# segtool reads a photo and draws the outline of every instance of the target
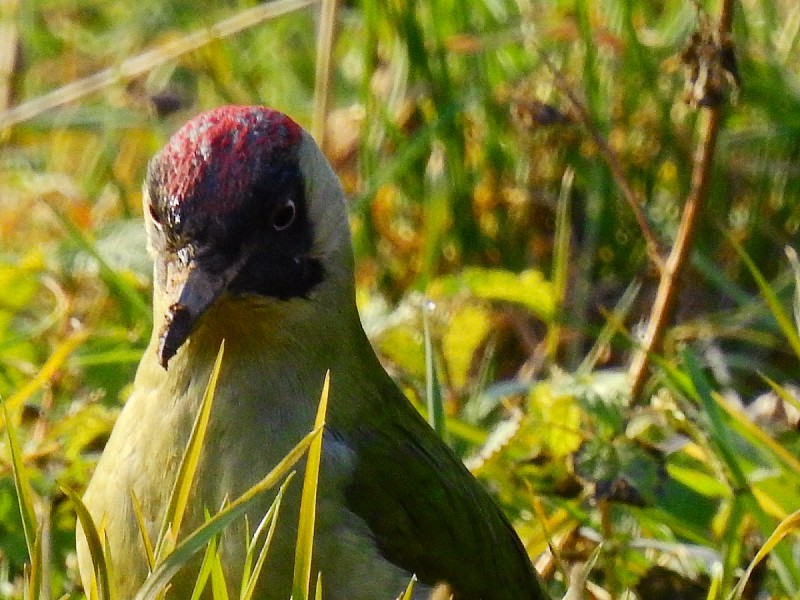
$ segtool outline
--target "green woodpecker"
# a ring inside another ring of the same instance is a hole
[[[225,352],[206,436],[182,531],[190,531],[203,523],[205,516],[254,485],[311,429],[325,374],[330,369],[331,384],[317,504],[313,573],[321,573],[324,599],[389,600],[397,598],[416,574],[415,599],[429,598],[434,590],[446,589],[458,600],[537,600],[546,598],[523,545],[493,500],[410,404],[380,365],[362,328],[355,303],[353,255],[344,196],[336,176],[312,138],[284,114],[262,107],[225,106],[200,115],[184,125],[150,163],[144,188],[144,209],[149,249],[154,258],[154,331],[138,369],[132,394],[124,406],[83,499],[96,523],[103,523],[118,598],[132,598],[149,571],[131,496],[138,498],[151,540],[156,537],[197,410],[223,338]],[[255,598],[287,600],[290,596],[298,514],[300,479],[289,487]],[[238,596],[245,553],[245,520],[227,528],[220,543],[228,590]],[[199,565],[195,560],[173,578],[168,598],[190,598]],[[78,555],[83,582],[88,583],[92,569],[84,537],[78,532]],[[267,493],[247,517],[251,526],[259,522],[274,498]]]

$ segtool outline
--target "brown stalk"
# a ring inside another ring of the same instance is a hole
[[[717,103],[705,108],[700,143],[695,156],[693,167],[690,191],[684,206],[676,239],[662,271],[657,292],[642,345],[633,358],[630,369],[632,405],[638,402],[646,381],[650,355],[660,349],[667,326],[672,317],[678,291],[678,282],[691,253],[693,237],[697,227],[699,215],[709,187],[718,133],[721,124],[723,109],[722,103]],[[733,0],[723,0],[718,28],[720,40],[728,35],[731,29],[733,10]]]
[[[337,31],[336,20],[338,0],[321,0],[316,55],[315,89],[312,122],[312,133],[319,147],[325,151],[325,135],[327,116],[329,110],[332,73],[332,55]]]

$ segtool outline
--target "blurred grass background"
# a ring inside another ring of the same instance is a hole
[[[366,329],[384,362],[422,411],[427,399],[424,313],[443,399],[448,439],[508,512],[554,594],[561,597],[573,568],[584,566],[587,598],[726,598],[756,552],[781,521],[800,508],[797,375],[798,279],[783,249],[797,244],[800,221],[800,11],[795,0],[748,0],[736,3],[731,37],[742,84],[723,82],[725,113],[709,188],[675,316],[642,403],[631,403],[625,375],[633,343],[652,305],[659,273],[647,258],[642,233],[591,133],[607,140],[663,251],[672,246],[690,181],[701,111],[688,101],[681,54],[693,35],[720,12],[716,1],[536,0],[341,1],[334,27],[324,146],[351,199],[359,298]],[[83,489],[127,391],[150,331],[150,271],[140,219],[141,185],[147,161],[183,121],[202,110],[225,103],[268,104],[311,128],[314,116],[318,6],[307,7],[212,40],[177,58],[163,61],[166,46],[255,7],[253,2],[1,0],[0,10],[0,110],[11,109],[156,48],[151,66],[136,76],[114,75],[98,91],[0,129],[0,393],[18,430],[46,532],[48,597],[79,597],[74,556],[74,510],[60,488]],[[28,560],[4,434],[0,439],[0,597],[22,598],[23,569]],[[800,542],[790,526],[788,536],[754,572],[742,593],[745,598],[800,598]],[[592,122],[591,132],[558,84],[568,85]]]

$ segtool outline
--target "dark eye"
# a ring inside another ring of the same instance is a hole
[[[296,206],[293,200],[289,199],[273,213],[272,220],[272,226],[277,231],[283,230],[291,226],[295,219],[296,215]]]

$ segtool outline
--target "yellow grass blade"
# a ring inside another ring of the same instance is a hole
[[[322,574],[320,571],[318,574],[316,585],[315,600],[321,600],[323,599],[322,588]]]
[[[136,595],[135,600],[152,600],[166,586],[174,575],[190,558],[233,521],[243,516],[258,495],[274,486],[282,478],[286,477],[288,472],[300,459],[310,446],[323,432],[319,427],[308,434],[259,482],[212,518],[185,538],[156,568],[147,579]]]
[[[12,413],[31,397],[35,393],[51,380],[57,371],[61,369],[69,356],[88,336],[88,331],[78,331],[73,333],[57,347],[36,375],[16,393],[9,397],[6,403],[8,411]]]
[[[293,600],[308,600],[311,574],[311,561],[313,550],[313,543],[319,470],[321,459],[323,435],[319,435],[312,443],[309,449],[306,465],[300,508],[297,541],[295,549],[294,577],[292,591]],[[329,393],[330,370],[325,376],[318,409],[315,421],[315,429],[322,431],[324,427]]]
[[[189,495],[196,471],[204,441],[224,352],[224,339],[220,346],[216,360],[197,415],[195,419],[187,446],[181,462],[168,507],[163,520],[155,551],[156,562],[163,560],[165,553],[177,538],[187,506]],[[167,535],[170,530],[173,536]],[[165,543],[171,539],[171,543]]]
[[[82,500],[70,489],[65,487],[61,489],[73,503],[77,516],[82,528],[88,545],[93,567],[94,577],[97,587],[97,600],[111,600],[113,596],[109,581],[109,565],[97,529],[89,512]]]
[[[762,373],[759,373],[760,377],[768,384],[776,395],[785,402],[800,411],[800,401],[796,398],[784,387],[778,384],[778,383]]]
[[[747,570],[730,596],[731,600],[737,600],[741,598],[743,592],[747,582],[756,566],[773,550],[778,543],[790,533],[800,530],[800,510],[797,510],[782,521],[762,546],[752,560]]]
[[[145,523],[140,503],[137,497],[133,491],[130,492],[131,500],[140,534],[144,547],[149,569],[152,571],[155,566],[155,556],[152,544],[149,537]]]
[[[415,584],[417,580],[416,574],[412,576],[408,584],[406,589],[403,594],[399,600],[412,600],[412,595]]]

